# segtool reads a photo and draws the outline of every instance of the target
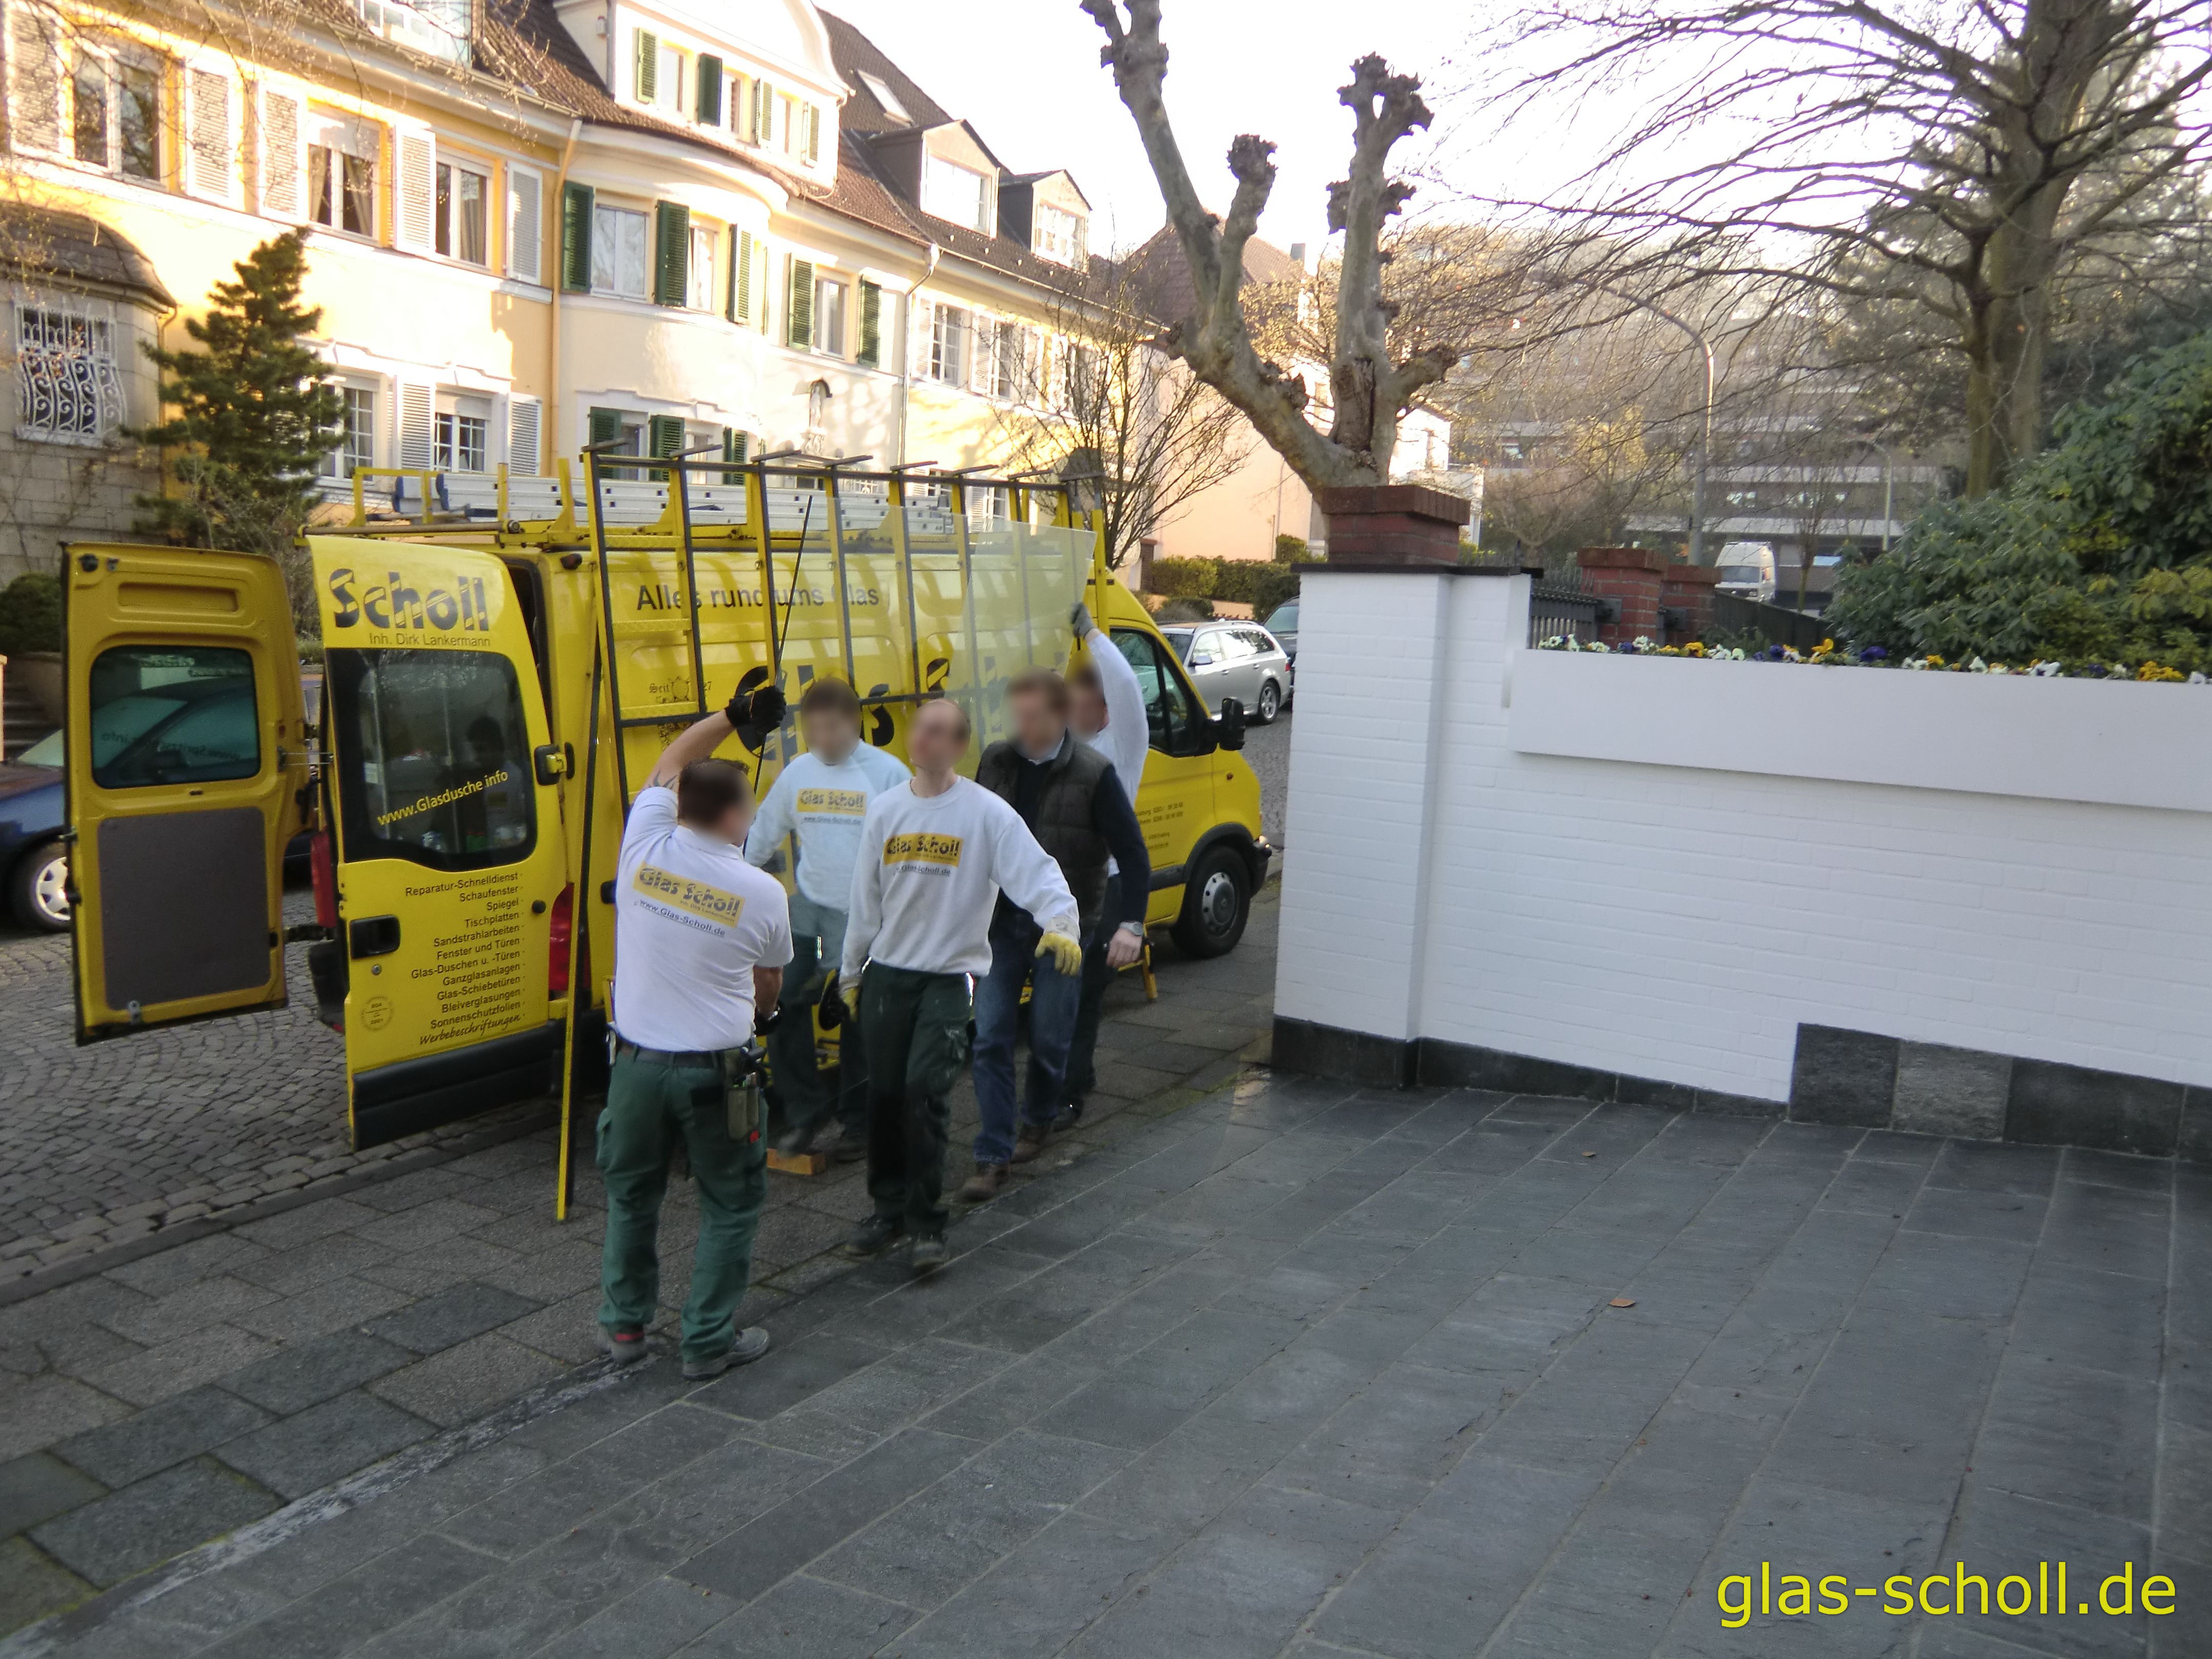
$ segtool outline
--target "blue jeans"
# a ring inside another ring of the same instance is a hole
[[[993,966],[975,990],[974,1081],[981,1121],[974,1154],[978,1164],[1005,1164],[1013,1152],[1016,1110],[1014,1057],[1023,987],[1030,983],[1030,1055],[1021,1118],[1033,1127],[1049,1124],[1061,1103],[1066,1065],[1081,997],[1082,976],[1063,975],[1048,961],[1034,956],[1042,932],[1028,915],[1017,912],[995,918],[989,934]]]

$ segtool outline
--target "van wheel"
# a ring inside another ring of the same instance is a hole
[[[10,906],[17,920],[27,928],[49,933],[64,933],[70,927],[70,906],[66,890],[68,863],[65,845],[58,840],[33,849],[17,863],[10,882]]]
[[[1176,944],[1187,957],[1203,959],[1222,956],[1236,947],[1249,921],[1251,896],[1250,874],[1244,860],[1232,848],[1217,847],[1200,859],[1186,883],[1182,912],[1171,932]]]
[[[1264,725],[1272,724],[1279,713],[1281,706],[1281,691],[1275,681],[1270,679],[1264,682],[1261,690],[1255,723]]]

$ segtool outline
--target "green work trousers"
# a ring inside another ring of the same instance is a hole
[[[969,1055],[969,984],[966,975],[928,973],[872,963],[865,969],[860,1007],[869,1079],[868,1187],[877,1214],[899,1223],[912,1236],[942,1235],[949,1217],[941,1198],[950,1115],[948,1097]]]
[[[674,1145],[683,1139],[698,1191],[700,1218],[690,1294],[682,1316],[682,1355],[687,1359],[711,1358],[732,1341],[734,1315],[747,1290],[755,1234],[765,1195],[765,1141],[757,1132],[744,1141],[730,1133],[727,1091],[718,1066],[663,1064],[661,1057],[623,1049],[614,1060],[605,1106],[598,1121],[596,1161],[604,1180],[607,1205],[600,1322],[611,1330],[644,1330],[659,1308],[658,1225]]]

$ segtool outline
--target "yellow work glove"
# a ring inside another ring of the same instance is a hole
[[[848,1020],[857,1017],[861,988],[858,981],[848,985],[841,986],[839,994]]]
[[[1041,959],[1048,958],[1062,975],[1072,977],[1080,975],[1084,954],[1081,946],[1074,938],[1061,933],[1047,932],[1042,937],[1035,955]]]

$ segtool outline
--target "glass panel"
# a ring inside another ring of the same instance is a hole
[[[486,199],[487,181],[484,175],[463,169],[458,172],[454,254],[459,259],[479,265],[488,264]]]
[[[80,56],[72,77],[72,97],[74,113],[74,151],[76,160],[103,168],[108,164],[108,142],[107,122],[108,91],[106,64],[96,57]]]
[[[119,95],[118,124],[122,171],[128,176],[150,180],[160,179],[158,100],[158,77],[152,67],[125,63],[118,70]]]
[[[122,788],[248,778],[259,772],[259,735],[251,656],[246,651],[222,647],[127,647],[104,651],[94,663],[89,684],[92,775],[103,788]]]
[[[534,794],[529,739],[517,677],[507,657],[487,652],[409,649],[337,650],[328,653],[336,744],[352,752],[337,769],[345,858],[351,861],[393,857],[444,870],[465,870],[510,863],[526,856],[534,843]]]
[[[343,176],[344,195],[342,228],[351,233],[366,236],[374,233],[374,163],[371,159],[349,155],[343,157]]]
[[[1135,671],[1146,704],[1149,747],[1167,754],[1193,753],[1192,739],[1197,726],[1190,695],[1167,660],[1157,640],[1138,630],[1115,630],[1113,641]]]

